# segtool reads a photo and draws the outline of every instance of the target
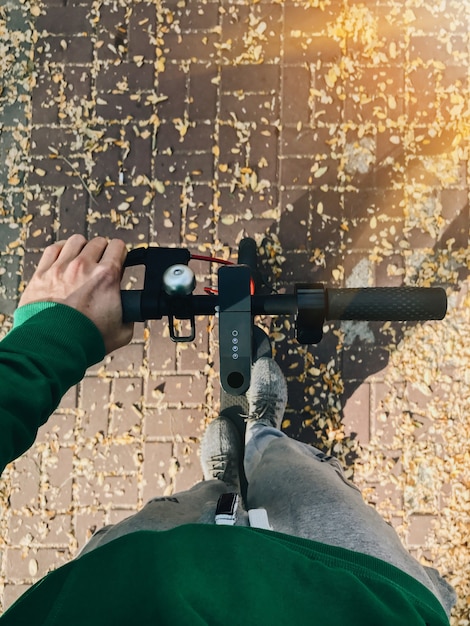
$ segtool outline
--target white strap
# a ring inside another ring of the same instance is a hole
[[[257,509],[252,509],[248,511],[249,521],[251,527],[269,530],[273,530],[269,523],[269,521],[266,509],[262,508]]]

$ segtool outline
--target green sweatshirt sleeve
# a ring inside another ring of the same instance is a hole
[[[72,308],[62,304],[47,302],[40,302],[21,307],[15,312],[13,328],[0,343],[0,473],[7,464],[22,454],[33,444],[39,427],[44,424],[55,409],[68,389],[82,379],[87,368],[103,359],[106,353],[101,333],[89,318]]]

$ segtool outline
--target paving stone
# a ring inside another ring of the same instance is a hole
[[[385,517],[386,521],[389,521],[392,513],[403,508],[403,493],[399,486],[391,482],[385,484],[371,483],[370,485],[373,489],[372,495],[368,499],[369,503],[376,506],[378,511]],[[394,471],[397,471],[395,467]]]
[[[9,257],[11,258],[3,257],[1,258],[0,265],[4,271],[4,273],[0,275],[0,311],[4,314],[11,315],[17,307],[18,295],[18,289],[20,281],[20,258],[15,256]],[[0,235],[0,240],[5,241],[4,237]],[[1,227],[4,225],[0,225],[0,230],[7,230]],[[12,233],[15,231],[9,231]]]
[[[77,498],[80,506],[100,506],[106,508],[124,506],[135,506],[138,500],[138,488],[136,476],[105,476],[102,480],[90,482],[80,476],[76,481]],[[127,516],[131,513],[127,511]]]
[[[143,501],[146,502],[152,498],[160,496],[169,495],[173,492],[172,479],[170,470],[173,448],[172,443],[150,442],[146,442],[144,445],[143,457],[144,455],[143,470],[144,487],[143,490]]]
[[[39,66],[43,65],[45,62],[88,65],[92,63],[93,57],[93,43],[90,37],[84,36],[77,36],[75,34],[66,36],[56,36],[40,37],[36,49],[37,54],[36,59]]]
[[[278,195],[276,187],[269,188],[259,193],[251,191],[253,190],[240,188],[232,189],[231,187],[221,186],[220,191],[220,195],[218,199],[218,203],[224,214],[235,216],[239,218],[254,216],[261,216],[266,212],[272,211],[276,207]],[[226,226],[230,226],[229,222]]]
[[[126,54],[128,47],[128,28],[125,17],[126,12],[125,7],[112,4],[109,5],[105,4],[100,7],[100,17],[97,30],[98,39],[97,46],[97,55],[99,60],[119,60]]]
[[[144,3],[136,3],[132,8],[132,12],[129,19],[128,35],[129,39],[128,48],[128,54],[131,59],[137,56],[142,56],[151,61],[155,58],[155,47],[154,40],[156,28],[156,22],[157,18],[155,8],[152,4],[147,5]]]
[[[223,63],[246,64],[254,61],[262,61],[268,63],[279,60],[280,48],[280,32],[281,6],[272,5],[268,8],[261,5],[251,5],[247,6],[231,4],[222,14],[222,42],[221,50]],[[245,36],[237,36],[238,32],[245,33]],[[264,31],[260,37],[259,28]]]
[[[73,409],[77,408],[78,404],[78,385],[74,385],[74,386],[70,388],[68,392],[63,396],[59,406],[59,410],[69,409]]]
[[[170,340],[167,325],[162,321],[158,320],[150,321],[150,335],[148,349],[148,363],[150,372],[157,371],[176,371],[176,344]]]
[[[191,60],[194,62],[209,62],[215,60],[217,53],[214,45],[218,38],[216,34],[210,33],[188,33],[183,39],[180,35],[171,33],[165,36],[164,41],[164,50],[167,55],[171,56],[172,60],[180,61],[185,60]]]
[[[134,509],[117,509],[113,508],[109,510],[107,516],[110,524],[116,524],[128,518],[133,514],[138,511]]]
[[[23,192],[19,191],[11,191],[8,195],[4,195],[1,200],[0,208],[2,217],[7,220],[13,218],[14,220],[18,219],[22,212],[22,205],[24,201],[24,196]]]
[[[284,55],[284,60],[287,65],[300,65],[318,60],[324,64],[337,62],[341,56],[341,51],[339,43],[330,38],[317,34],[313,35],[309,34],[305,34],[301,31],[297,30],[285,30]]]
[[[175,17],[182,31],[209,30],[215,29],[218,25],[219,9],[217,3],[190,2],[184,6],[176,6]]]
[[[23,549],[8,548],[6,556],[6,573],[10,580],[15,580],[23,583],[24,581],[35,582],[44,576],[50,571],[66,563],[69,559],[68,550],[58,550],[54,548],[35,548],[29,549],[27,555],[23,557]]]
[[[212,154],[208,152],[203,154],[158,155],[155,160],[155,175],[158,180],[171,182],[169,181],[185,182],[188,176],[197,180],[208,182],[213,178],[213,163]]]
[[[172,153],[189,152],[199,152],[207,150],[207,146],[212,144],[214,136],[214,126],[212,121],[207,120],[196,122],[192,122],[183,137],[180,132],[173,123],[164,123],[159,127],[156,142],[158,152],[163,154],[169,151]]]
[[[16,483],[12,489],[10,497],[10,504],[13,511],[17,511],[25,507],[30,507],[37,509],[39,502],[40,468],[39,459],[37,453],[31,454],[19,458],[14,463],[13,477]]]
[[[108,356],[109,362],[106,363],[106,371],[110,373],[114,372],[118,373],[123,372],[138,372],[143,364],[144,358],[144,345],[140,343],[132,343],[116,351]],[[122,385],[126,385],[126,380],[130,380],[133,385],[135,383],[134,379],[123,378]],[[119,384],[117,380],[115,384]]]
[[[218,74],[216,69],[209,69],[193,64],[189,71],[189,116],[192,121],[205,120],[212,120],[216,118],[217,108]]]
[[[85,377],[80,384],[80,408],[84,410],[85,414],[82,418],[81,430],[84,437],[94,437],[98,432],[106,433],[108,424],[109,396],[111,389],[111,381],[108,379],[104,379],[93,377]]]
[[[114,408],[111,412],[111,416],[109,428],[109,432],[111,436],[118,437],[128,434],[131,436],[135,436],[140,431],[142,421],[141,400],[136,401],[135,405],[124,404],[120,399],[116,404],[118,408]]]
[[[285,7],[284,26],[285,32],[291,36],[293,32],[296,33],[323,34],[327,29],[328,24],[334,20],[338,16],[340,9],[340,3],[336,2],[332,2],[325,10],[318,8],[311,9],[305,6],[299,6],[295,4],[290,4]]]
[[[338,175],[338,163],[332,159],[319,159],[313,162],[311,158],[293,157],[286,157],[281,159],[280,176],[281,184],[287,187],[294,186],[307,188],[312,185],[319,186],[326,185],[333,186],[337,183]]]
[[[143,94],[136,99],[130,98],[128,94],[121,93],[113,94],[111,93],[99,98],[96,107],[97,114],[100,121],[114,121],[118,119],[139,120],[143,120],[148,119],[151,115],[152,109],[144,94]]]
[[[58,209],[59,217],[59,237],[68,237],[74,234],[81,234],[85,236],[87,233],[87,215],[88,205],[90,201],[88,193],[84,189],[70,186],[66,186],[64,193],[60,196]]]
[[[205,378],[201,375],[193,376],[180,374],[175,376],[153,377],[149,380],[148,392],[146,398],[146,404],[153,404],[157,401],[172,402],[177,398],[178,402],[191,403],[197,403],[201,401],[206,384]]]
[[[195,477],[199,477],[199,481],[203,481],[203,475],[198,454],[198,444],[192,443],[178,443],[175,447],[174,453],[177,460],[177,472],[175,476],[175,488],[177,492],[185,491],[191,488],[195,482]]]
[[[284,249],[289,250],[301,250],[306,248],[307,244],[308,226],[311,207],[309,194],[296,189],[286,189],[281,192],[281,206],[285,207],[281,214],[280,225],[281,236],[280,240]]]
[[[113,216],[116,221],[111,221],[106,217],[101,217],[89,225],[88,232],[88,236],[91,238],[99,236],[113,238],[118,238],[129,244],[149,241],[150,227],[150,217],[146,215],[135,216],[131,211],[124,213],[126,214]],[[139,232],[137,237],[133,230],[139,224]]]
[[[78,545],[78,549],[82,549],[96,531],[105,526],[106,523],[105,518],[105,512],[103,508],[96,510],[80,507],[76,513],[75,526],[75,535]]]
[[[264,95],[256,94],[244,94],[238,95],[226,94],[222,94],[221,98],[220,113],[221,120],[231,120],[235,115],[235,119],[243,123],[252,121],[258,124],[269,125],[277,121],[279,117],[279,104],[277,96],[268,94]]]
[[[9,607],[20,597],[31,587],[31,585],[23,584],[10,584],[5,585],[4,592],[3,603],[5,607]]]
[[[145,63],[139,66],[132,62],[128,63],[125,62],[118,65],[104,65],[96,78],[96,87],[98,94],[103,94],[125,92],[129,90],[132,92],[151,90],[154,84],[154,73],[152,65]]]
[[[350,390],[346,381],[345,388],[346,403],[343,408],[343,417],[342,422],[345,427],[345,431],[348,436],[355,435],[361,444],[366,444],[370,438],[369,424],[367,419],[370,414],[370,385],[366,383],[358,385],[350,384]]]
[[[37,18],[35,26],[39,32],[46,30],[50,35],[70,35],[87,33],[91,35],[91,23],[89,17],[89,8],[80,6],[56,6],[47,8],[46,12],[42,14]]]
[[[139,452],[137,444],[134,446],[126,440],[114,443],[112,439],[110,443],[97,445],[94,450],[82,450],[80,454],[80,458],[91,458],[93,465],[94,472],[107,474],[120,475],[135,472],[139,461],[138,456]]]
[[[280,73],[279,67],[275,65],[247,65],[221,67],[221,88],[223,92],[236,92],[240,91],[249,92],[274,93],[278,91],[279,87]]]
[[[233,241],[238,242],[244,237],[254,237],[260,233],[266,233],[273,223],[273,219],[254,219],[250,218],[246,219],[239,218],[232,222],[231,218],[229,224],[219,223],[217,227],[218,236],[223,245],[228,245]]]
[[[161,120],[179,118],[183,118],[186,110],[185,98],[181,96],[186,92],[187,77],[187,73],[183,68],[175,64],[170,64],[163,74],[159,75],[159,92],[162,96],[166,96],[167,99],[160,103],[158,109]]]
[[[185,438],[199,438],[201,435],[201,422],[204,417],[204,412],[197,408],[171,408],[163,406],[155,409],[148,409],[146,412],[146,419],[144,433],[146,437],[174,437],[179,436]]]

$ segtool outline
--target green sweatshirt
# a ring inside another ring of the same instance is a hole
[[[420,583],[387,563],[369,556],[339,548],[259,529],[210,525],[187,525],[163,532],[139,531],[115,540],[53,571],[26,592],[0,619],[0,626],[34,626],[173,625],[278,625],[307,624],[312,625],[443,626],[450,624],[438,600]],[[0,469],[27,450],[33,443],[39,426],[45,423],[68,389],[82,378],[87,368],[104,357],[104,345],[98,330],[86,317],[66,306],[44,303],[20,308],[15,315],[15,326],[0,344]]]

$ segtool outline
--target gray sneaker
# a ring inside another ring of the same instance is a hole
[[[285,378],[280,368],[273,359],[266,357],[262,357],[255,362],[252,368],[250,386],[246,394],[249,404],[248,423],[256,421],[280,430],[287,402],[287,386]]]
[[[201,463],[205,480],[211,480],[216,479],[224,482],[240,494],[240,488],[239,465],[242,452],[242,443],[240,435],[237,429],[230,419],[223,416],[220,416],[208,424],[201,442]]]

